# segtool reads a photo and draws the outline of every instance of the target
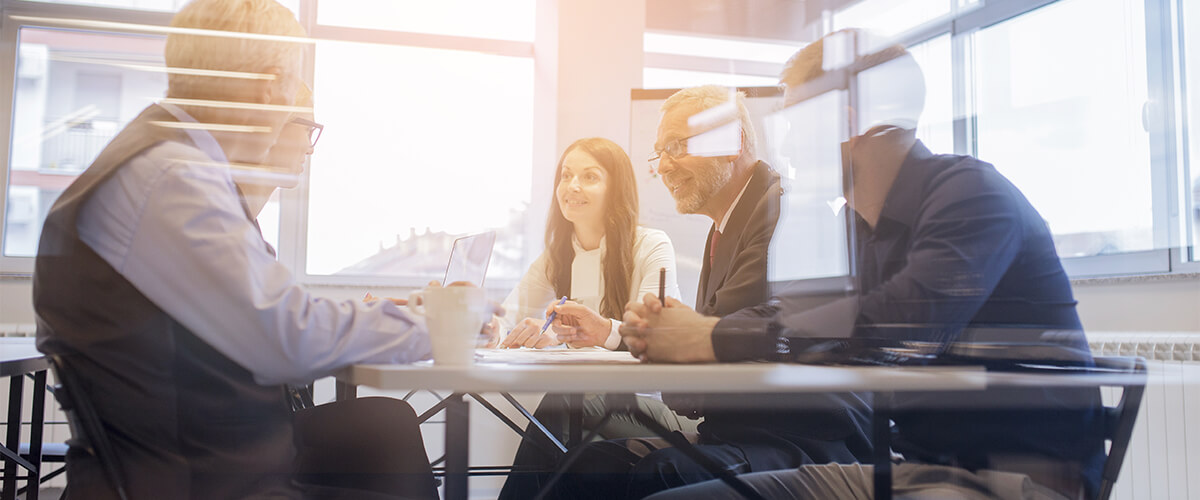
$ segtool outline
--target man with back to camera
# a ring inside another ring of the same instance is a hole
[[[315,297],[299,285],[262,238],[254,219],[271,193],[279,185],[293,185],[318,126],[305,113],[311,105],[300,79],[303,44],[287,38],[305,36],[291,12],[273,0],[195,0],[174,16],[164,52],[167,67],[192,70],[168,73],[168,100],[151,106],[126,127],[53,205],[43,230],[33,281],[39,350],[62,358],[84,386],[70,390],[91,400],[118,459],[126,489],[131,498],[352,498],[437,497],[412,409],[400,401],[372,398],[328,405],[296,412],[295,430],[283,383],[305,383],[357,362],[405,363],[430,355],[425,325],[388,301],[366,304]],[[96,458],[74,443],[67,456],[70,498],[115,497]],[[275,35],[271,38],[241,36],[237,33]],[[350,426],[360,438],[338,430]],[[194,30],[224,32],[207,36]],[[341,462],[325,456],[340,452]]]
[[[769,296],[767,277],[767,251],[779,217],[780,176],[758,158],[754,128],[742,93],[714,85],[683,89],[664,101],[655,149],[659,171],[680,212],[706,214],[713,222],[704,256],[697,298],[698,310],[718,317],[766,301]],[[689,436],[708,455],[733,470],[745,472],[794,467],[808,463],[848,463],[870,459],[867,404],[857,396],[842,394],[818,395],[663,395],[664,400],[680,414],[705,418],[697,436]],[[566,475],[556,493],[569,498],[639,498],[656,491],[715,478],[661,438],[642,438],[592,443]],[[748,411],[744,408],[763,408],[766,397],[777,410]]]
[[[1047,225],[1016,187],[989,165],[968,156],[932,155],[915,136],[916,120],[925,96],[920,68],[903,47],[891,47],[859,58],[855,65],[886,72],[889,87],[859,102],[877,102],[873,108],[849,116],[882,116],[886,119],[853,127],[861,133],[844,145],[849,160],[843,163],[845,197],[855,216],[858,295],[805,311],[783,297],[720,319],[694,314],[665,324],[658,315],[662,307],[648,297],[628,307],[622,332],[630,349],[650,361],[685,362],[763,360],[802,362],[821,350],[837,355],[839,346],[855,346],[855,341],[924,342],[934,355],[954,355],[956,341],[1033,342],[1054,346],[1070,359],[1030,360],[1087,364],[1091,362],[1066,274],[1060,265]],[[1104,453],[1097,389],[991,389],[978,393],[905,394],[897,397],[893,449],[905,456],[894,472],[894,487],[900,498],[925,498],[934,494],[955,498],[1079,498],[1095,494]],[[871,466],[828,464],[740,476],[767,498],[872,498]],[[846,29],[807,46],[789,60],[782,77],[788,106],[816,92],[804,86],[826,75],[827,42],[856,54],[866,35]],[[712,481],[655,495],[656,499],[737,497],[729,488]],[[952,400],[966,404],[965,410],[937,410],[935,405]],[[988,400],[1019,402],[1026,408],[982,405]],[[1013,344],[1004,356],[1018,359],[1028,353]]]

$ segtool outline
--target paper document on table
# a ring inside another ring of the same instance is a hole
[[[610,351],[602,349],[477,349],[477,363],[492,364],[635,364],[641,362],[627,351]]]

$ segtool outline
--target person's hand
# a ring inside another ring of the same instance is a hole
[[[387,300],[399,306],[404,306],[408,304],[408,300],[404,298],[397,298],[385,297],[384,300]],[[372,295],[371,293],[367,292],[363,298],[363,303],[371,304],[381,299]]]
[[[603,346],[611,332],[612,322],[595,311],[583,305],[573,301],[568,301],[560,305],[553,303],[548,307],[548,312],[558,311],[552,326],[558,340],[575,348],[597,346]]]
[[[385,297],[382,299],[390,301],[396,305],[401,306],[405,306],[408,302],[408,298],[401,298]],[[367,292],[362,299],[363,303],[371,304],[381,299],[374,296],[369,292]],[[441,287],[441,283],[436,280],[432,280],[426,285],[429,287]],[[475,286],[468,282],[455,282],[449,286]],[[419,301],[416,305],[422,305]]]
[[[494,348],[498,346],[502,338],[499,314],[503,314],[502,309],[501,312],[493,315],[490,321],[484,324],[480,332],[480,338],[476,345],[485,348]],[[492,305],[498,308],[498,305],[494,304]]]
[[[630,302],[626,307],[624,322],[619,331],[633,355],[644,361],[676,363],[705,362],[716,362],[711,333],[720,318],[701,315],[674,298],[667,297],[665,309],[655,294],[647,293],[640,302]]]
[[[544,319],[540,321],[534,318],[526,318],[516,324],[509,334],[500,342],[499,347],[504,348],[518,348],[522,347],[539,348],[543,348],[561,343],[556,337],[552,329],[548,329],[544,334],[540,332],[545,322]]]

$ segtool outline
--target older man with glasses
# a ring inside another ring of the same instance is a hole
[[[780,176],[758,157],[755,130],[742,94],[721,86],[710,85],[681,90],[664,102],[652,162],[673,197],[679,213],[707,215],[713,222],[704,256],[695,308],[708,316],[723,316],[766,301],[770,297],[767,278],[767,252],[779,218]],[[680,415],[704,419],[697,436],[686,436],[711,458],[732,471],[745,472],[791,468],[810,463],[850,463],[870,458],[868,405],[855,395],[663,395],[664,401]],[[663,439],[647,437],[594,443],[584,450],[576,466],[566,471],[556,493],[560,498],[640,498],[658,491],[707,480],[716,477]],[[738,346],[714,346],[719,360],[723,351],[737,352]]]
[[[307,116],[312,107],[299,78],[306,35],[290,11],[273,0],[193,0],[174,17],[164,56],[169,69],[167,99],[146,109],[122,131],[53,205],[43,230],[33,281],[39,350],[55,356],[84,386],[68,390],[91,400],[104,435],[111,441],[116,464],[101,463],[84,441],[74,441],[68,455],[68,498],[116,498],[104,466],[120,465],[119,478],[130,498],[303,498],[437,498],[413,409],[401,401],[371,398],[292,411],[284,384],[311,382],[357,362],[402,363],[427,358],[431,351],[424,322],[389,302],[336,301],[309,293],[277,259],[254,222],[265,201],[278,186],[294,186],[322,127]]]

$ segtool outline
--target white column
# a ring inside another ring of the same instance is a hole
[[[527,213],[530,221],[544,221],[550,200],[555,165],[560,154],[570,143],[580,138],[596,136],[608,138],[628,150],[630,122],[630,89],[641,87],[643,60],[643,35],[645,24],[645,0],[538,0],[535,48],[535,97],[532,205]],[[544,224],[529,223],[526,230],[527,248],[540,248],[543,240]],[[526,252],[530,262],[537,257],[537,252]]]

